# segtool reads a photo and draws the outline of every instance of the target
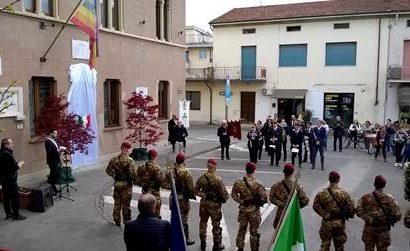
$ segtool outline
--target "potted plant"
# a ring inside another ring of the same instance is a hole
[[[160,139],[163,134],[162,130],[158,123],[158,105],[153,104],[153,99],[151,96],[145,95],[139,92],[133,92],[129,98],[129,99],[123,102],[128,113],[127,120],[126,118],[127,127],[130,131],[130,134],[126,136],[125,141],[129,142],[132,144],[138,143],[138,147],[133,149],[131,156],[135,161],[147,160],[147,146],[156,143]]]

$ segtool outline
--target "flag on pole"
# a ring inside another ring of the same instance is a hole
[[[97,7],[97,0],[83,0],[82,4],[78,8],[73,16],[70,21],[74,24],[81,30],[89,35],[89,46],[90,50],[89,65],[92,70],[95,66],[95,62],[97,46],[96,44],[98,37]]]
[[[230,80],[229,76],[227,76],[225,88],[225,104],[227,105],[231,102],[232,96],[231,88],[230,84]]]
[[[287,208],[284,214],[283,220],[279,227],[277,231],[276,237],[270,250],[275,251],[302,251],[306,250],[305,245],[304,233],[298,197],[296,192],[293,192],[291,199]]]
[[[180,212],[178,200],[175,184],[173,176],[171,174],[171,185],[172,183],[171,191],[172,195],[171,196],[171,245],[171,251],[187,251],[186,242],[183,227],[182,220]]]

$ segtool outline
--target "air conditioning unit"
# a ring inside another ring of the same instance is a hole
[[[402,77],[402,67],[389,67],[388,76],[389,79],[401,79]]]
[[[273,92],[273,90],[271,89],[263,88],[262,91],[262,95],[265,96],[271,96]]]

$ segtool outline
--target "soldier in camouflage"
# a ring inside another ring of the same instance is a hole
[[[408,228],[410,228],[410,208],[408,208],[405,215],[404,220],[404,225]],[[410,247],[410,243],[409,241],[409,245]]]
[[[329,181],[330,183],[329,187],[318,193],[314,199],[313,210],[322,218],[321,227],[319,233],[322,241],[320,251],[326,251],[330,250],[331,241],[333,240],[335,251],[344,251],[344,245],[347,240],[347,235],[345,231],[345,221],[354,217],[355,209],[354,203],[349,194],[338,186],[340,179],[340,175],[335,171],[329,172]]]
[[[254,163],[250,162],[246,164],[246,176],[235,181],[231,192],[231,196],[239,205],[239,212],[238,217],[239,227],[236,239],[236,244],[238,248],[238,251],[244,251],[244,241],[248,223],[250,227],[250,243],[252,251],[259,251],[259,241],[260,235],[258,232],[259,226],[261,222],[260,208],[267,202],[267,195],[264,187],[262,183],[254,177],[256,166]]]
[[[183,224],[186,241],[186,245],[192,245],[196,242],[190,239],[189,236],[188,217],[190,209],[190,199],[196,199],[195,194],[193,179],[190,171],[186,168],[185,163],[185,155],[181,153],[176,156],[176,165],[166,174],[167,188],[171,190],[171,175],[175,176],[174,177],[176,190],[178,197],[178,201]],[[171,205],[172,199],[170,199],[170,209]]]
[[[131,215],[130,204],[132,196],[132,185],[134,177],[134,161],[129,157],[131,146],[129,143],[125,142],[121,146],[121,154],[118,156],[111,159],[106,169],[106,173],[114,179],[114,193],[113,195],[114,201],[113,218],[116,225],[120,227],[121,218],[120,214],[122,210],[123,220],[124,224],[130,220],[131,220]]]
[[[400,209],[394,197],[382,191],[386,184],[386,180],[382,175],[377,175],[374,182],[375,190],[376,191],[363,195],[358,202],[357,209],[357,216],[365,221],[362,237],[362,241],[364,242],[366,251],[373,251],[376,246],[378,251],[382,251],[387,250],[391,243],[390,234],[390,230],[393,225],[400,220],[401,216]]]
[[[404,164],[404,195],[406,200],[410,201],[410,162],[408,162]]]
[[[275,229],[277,229],[279,221],[285,206],[289,197],[292,193],[296,187],[298,198],[299,198],[300,208],[307,206],[309,202],[309,199],[306,194],[302,187],[298,184],[292,179],[294,171],[294,166],[290,163],[285,164],[283,171],[284,173],[284,179],[281,181],[272,185],[270,192],[269,197],[270,202],[278,207],[273,225]]]
[[[142,193],[149,193],[156,197],[157,200],[155,214],[159,218],[161,218],[160,213],[161,206],[161,202],[160,187],[165,188],[166,186],[165,177],[161,171],[160,167],[156,161],[157,157],[157,151],[153,150],[148,150],[148,161],[144,164],[138,167],[136,172],[135,179],[135,184],[142,187]]]
[[[229,199],[229,195],[221,178],[217,175],[216,170],[217,162],[213,159],[209,159],[207,163],[208,171],[199,177],[195,185],[195,193],[201,198],[200,205],[200,210],[199,214],[200,218],[199,232],[201,243],[201,250],[206,250],[206,235],[208,219],[211,218],[213,229],[212,229],[214,244],[212,250],[222,250],[225,248],[222,242],[222,229],[220,226],[220,222],[222,218],[222,212],[221,208],[223,203],[225,203]]]

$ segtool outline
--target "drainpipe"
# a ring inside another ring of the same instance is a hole
[[[387,49],[387,53],[388,51],[387,58],[387,69],[389,69],[390,59],[390,47],[391,31],[393,27],[391,22],[391,18],[390,17],[388,28],[388,32]],[[389,81],[388,71],[386,75],[385,93],[384,108],[384,112],[383,121],[386,121],[387,106],[388,96],[388,79]]]
[[[379,76],[380,68],[379,70],[380,64],[380,52],[381,34],[381,17],[379,17],[378,28],[378,39],[377,56],[377,66],[376,81],[375,104],[374,104],[375,106],[379,104],[379,97],[378,99],[379,91]]]
[[[206,85],[210,92],[210,116],[209,120],[210,118],[209,124],[212,124],[212,112],[213,108],[212,110],[213,95],[212,88],[211,89],[209,78],[207,78],[206,82],[205,80],[205,85]]]

